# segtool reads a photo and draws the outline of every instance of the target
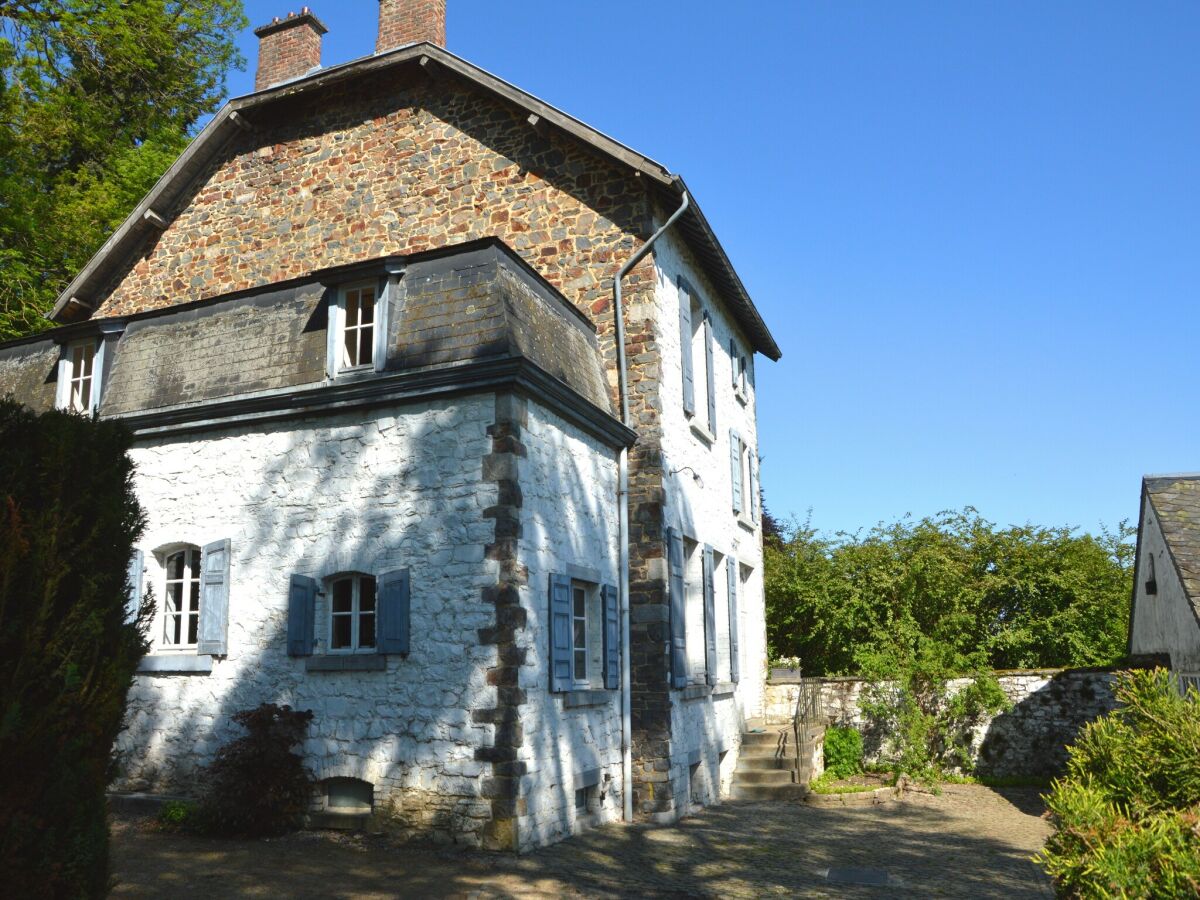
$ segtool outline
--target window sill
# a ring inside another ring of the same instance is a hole
[[[139,661],[137,672],[143,674],[210,674],[213,666],[213,658],[208,655],[166,654],[147,655]]]
[[[327,654],[329,655],[310,656],[305,659],[305,670],[309,672],[352,671],[385,671],[387,666],[385,655],[379,654]]]
[[[735,695],[737,685],[733,682],[720,682],[712,687],[712,696],[715,698],[723,698]]]
[[[607,705],[618,691],[600,690],[590,690],[580,689],[561,693],[564,709],[580,708]]]
[[[710,448],[715,442],[715,438],[708,430],[705,426],[692,419],[689,425],[692,433]]]
[[[735,395],[736,400],[743,406],[748,406],[748,396],[745,392],[737,391]]]
[[[687,701],[705,698],[711,696],[713,692],[713,686],[706,683],[689,685],[679,690],[682,701]]]
[[[749,532],[755,532],[757,527],[752,521],[741,514],[737,514],[737,524]]]

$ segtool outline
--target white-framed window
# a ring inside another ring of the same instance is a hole
[[[68,344],[63,351],[58,374],[59,381],[56,406],[61,409],[85,413],[93,412],[97,406],[100,381],[101,362],[97,339],[91,338]]]
[[[599,585],[582,580],[571,580],[572,617],[572,680],[578,687],[600,689],[604,688],[603,669],[603,625]]]
[[[336,302],[331,306],[329,328],[329,375],[334,376],[340,373],[375,368],[380,355],[384,326],[382,319],[383,300],[378,279],[345,285],[336,292]]]
[[[729,354],[732,377],[732,385],[736,399],[740,401],[743,405],[748,402],[747,386],[747,361],[745,356],[739,353],[736,339],[731,337],[729,343]]]
[[[377,632],[377,589],[375,577],[367,574],[350,573],[334,577],[329,584],[329,651],[335,653],[376,652]]]
[[[201,549],[195,546],[185,546],[167,554],[164,563],[165,573],[162,618],[161,646],[166,649],[196,649],[198,641],[200,602]]]

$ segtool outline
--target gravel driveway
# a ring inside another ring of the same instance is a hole
[[[727,802],[670,827],[610,826],[525,856],[396,846],[381,838],[308,832],[266,842],[206,839],[152,830],[144,820],[118,816],[113,822],[114,897],[229,898],[248,897],[342,898],[434,897],[876,897],[1052,898],[1049,882],[1028,859],[1050,834],[1036,790],[947,785],[940,796],[910,794],[904,801],[859,808],[812,807],[800,802]]]

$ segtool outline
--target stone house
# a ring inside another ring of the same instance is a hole
[[[1182,681],[1200,688],[1200,473],[1174,475],[1146,476],[1143,480],[1135,562],[1134,585],[1130,623],[1129,653],[1134,656],[1168,658],[1172,669]]]
[[[330,813],[374,809],[414,835],[518,851],[557,840],[593,823],[648,816],[666,822],[727,791],[745,718],[761,713],[766,659],[755,403],[755,357],[781,354],[711,228],[677,174],[445,50],[445,1],[381,0],[375,53],[338,66],[320,67],[322,23],[309,9],[262,26],[255,93],[229,100],[60,297],[50,332],[0,345],[0,390],[37,409],[63,408],[125,421],[135,434],[136,489],[149,523],[131,565],[131,605],[154,598],[153,648],[132,688],[117,790],[192,793],[199,769],[236,730],[231,713],[271,701],[315,712],[304,755],[322,785],[314,804]]]

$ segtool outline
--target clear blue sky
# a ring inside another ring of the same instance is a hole
[[[1089,530],[1136,516],[1141,474],[1200,469],[1200,4],[1194,2],[1116,3],[669,2],[449,1],[448,48],[652,157],[686,177],[783,350],[781,363],[758,359],[759,429],[767,503],[777,515],[811,513],[819,528],[853,530],[886,519],[971,504],[999,523],[1074,524]],[[375,0],[313,0],[313,9],[329,26],[323,62],[332,65],[374,50]],[[232,95],[251,90],[256,41],[248,30],[241,40],[249,70],[229,78]],[[287,13],[289,0],[248,0],[253,26]]]

